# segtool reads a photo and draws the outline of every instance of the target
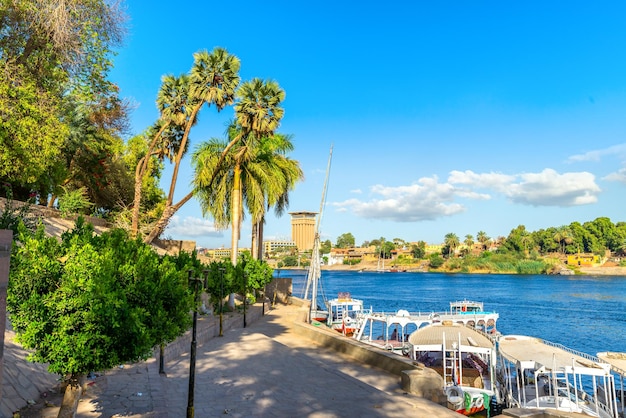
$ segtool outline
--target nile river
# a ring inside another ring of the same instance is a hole
[[[502,334],[515,334],[539,337],[592,355],[604,351],[626,352],[626,276],[579,276],[523,275],[446,274],[432,273],[387,273],[323,270],[320,288],[328,299],[336,297],[338,292],[349,292],[353,298],[362,299],[366,308],[372,307],[374,311],[395,312],[401,308],[412,312],[448,311],[450,301],[466,299],[483,302],[485,311],[499,312],[498,329]],[[275,276],[293,278],[293,296],[302,297],[307,272],[303,270],[283,270],[275,272]]]

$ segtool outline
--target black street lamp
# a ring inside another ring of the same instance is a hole
[[[192,278],[193,270],[189,270],[188,275],[188,281],[191,287],[193,285],[194,297],[193,317],[192,336],[190,354],[190,365],[189,382],[188,395],[187,418],[194,418],[194,398],[195,376],[196,349],[197,345],[197,318],[199,299],[199,286],[202,282],[200,278]],[[204,282],[208,281],[208,270],[204,270],[205,278]]]
[[[246,328],[247,323],[246,320],[246,314],[247,294],[247,275],[245,271],[243,273],[244,288],[243,301],[243,328]]]
[[[219,309],[220,307],[219,316],[219,336],[222,337],[223,335],[223,296],[224,290],[223,291],[224,274],[225,270],[224,266],[219,268],[220,274],[220,296]]]

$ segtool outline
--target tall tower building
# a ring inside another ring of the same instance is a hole
[[[300,211],[298,212],[290,212],[291,218],[291,224],[292,230],[291,237],[292,241],[296,244],[298,251],[305,251],[313,249],[315,234],[316,212]]]

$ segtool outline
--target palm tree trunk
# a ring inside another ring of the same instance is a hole
[[[257,248],[258,242],[258,222],[253,221],[252,224],[252,229],[251,234],[252,232],[251,241],[251,254],[253,259],[258,259],[258,252]]]
[[[237,263],[238,249],[238,243],[240,231],[241,197],[241,168],[238,162],[236,163],[234,169],[232,200],[232,210],[231,253],[231,262],[234,267]],[[231,309],[235,309],[234,294],[230,294],[228,304]]]
[[[167,226],[172,216],[188,201],[193,197],[193,192],[191,192],[188,194],[176,204],[165,208],[159,220],[148,235],[144,240],[145,244],[150,244],[157,238],[161,235]]]
[[[257,260],[262,261],[263,259],[264,248],[263,245],[264,220],[264,217],[261,217],[260,221],[258,222],[257,233]]]

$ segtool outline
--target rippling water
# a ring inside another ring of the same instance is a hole
[[[353,298],[362,299],[366,307],[371,307],[376,311],[392,312],[402,308],[414,312],[427,312],[448,310],[450,301],[465,299],[484,302],[485,310],[499,312],[498,329],[504,334],[517,334],[539,337],[593,355],[602,351],[613,351],[626,352],[626,276],[573,276],[517,275],[451,274],[427,273],[389,273],[338,271],[324,270],[322,274],[321,288],[327,298],[335,298],[338,292],[350,292]],[[283,270],[274,274],[280,277],[291,277],[293,281],[293,296],[302,296],[306,278],[306,270]]]

